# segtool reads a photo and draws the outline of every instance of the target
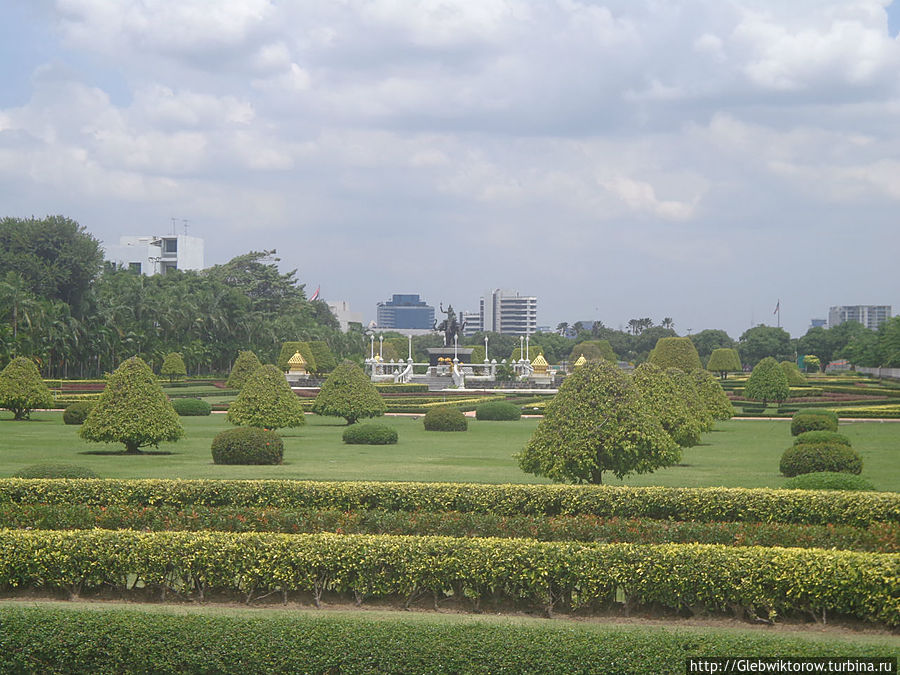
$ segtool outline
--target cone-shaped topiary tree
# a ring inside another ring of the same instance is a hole
[[[29,418],[31,411],[37,408],[50,408],[53,403],[53,396],[33,362],[23,357],[16,357],[0,373],[0,407],[12,411],[16,420],[24,420]]]
[[[348,361],[344,361],[331,374],[323,385],[311,409],[316,415],[343,417],[349,425],[355,423],[359,419],[383,415],[386,409],[384,401],[367,376],[358,366]]]
[[[707,411],[714,420],[727,420],[734,416],[733,405],[717,379],[707,370],[698,369],[692,373],[696,386],[697,391]]]
[[[227,388],[240,390],[254,372],[262,366],[260,361],[253,351],[248,350],[246,351],[240,351],[226,383]]]
[[[679,390],[679,395],[700,425],[703,432],[712,431],[714,424],[714,420],[701,397],[693,376],[678,368],[668,368],[666,372]]]
[[[667,372],[650,363],[644,363],[637,367],[632,376],[640,395],[642,404],[658,418],[663,427],[680,447],[692,447],[698,444],[703,430],[699,419],[688,407],[680,389]]]
[[[785,373],[789,386],[805,386],[809,383],[806,378],[800,370],[796,363],[792,361],[782,361],[779,365]]]
[[[170,382],[174,382],[176,378],[186,376],[187,373],[185,364],[180,353],[172,352],[165,356],[163,363],[160,370],[160,376],[168,378]]]
[[[294,427],[305,425],[306,421],[303,408],[298,398],[287,382],[283,373],[274,365],[264,365],[251,374],[235,401],[228,407],[227,420],[235,425],[272,429]]]
[[[136,356],[124,361],[108,379],[105,388],[98,401],[80,428],[79,434],[83,439],[94,442],[123,443],[128,454],[139,453],[141,447],[158,445],[159,441],[176,441],[183,436],[184,431],[177,414],[148,365],[140,358]]]
[[[648,361],[663,369],[677,368],[687,373],[702,367],[699,355],[693,343],[689,337],[665,337],[659,339],[650,354]]]
[[[787,377],[778,362],[772,357],[766,357],[755,366],[744,388],[744,396],[748,399],[766,402],[771,401],[780,402],[788,398],[790,392]]]
[[[518,456],[519,464],[524,471],[548,477],[557,482],[601,483],[603,471],[611,471],[619,477],[634,473],[648,473],[660,467],[671,465],[680,459],[681,451],[653,414],[642,404],[636,387],[626,375],[614,365],[604,361],[584,365],[566,378],[555,397],[546,405],[545,414],[525,448]]]
[[[705,368],[710,371],[717,372],[722,379],[726,379],[728,372],[740,372],[742,367],[738,351],[732,348],[718,348],[713,350]]]

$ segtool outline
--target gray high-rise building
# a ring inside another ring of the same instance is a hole
[[[481,298],[479,316],[480,322],[479,329],[484,331],[512,335],[531,335],[537,331],[537,298],[533,296],[522,296],[517,291],[500,289],[489,291]]]
[[[857,305],[855,306],[833,306],[829,308],[828,327],[831,328],[846,322],[853,321],[857,322],[872,330],[877,330],[881,325],[891,318],[891,305]]]
[[[429,305],[416,294],[394,294],[391,300],[377,303],[377,314],[376,321],[378,328],[391,329],[414,329],[423,330],[432,329],[434,325],[435,315],[434,307]]]

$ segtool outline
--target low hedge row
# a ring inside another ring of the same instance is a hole
[[[883,657],[891,652],[890,642],[858,642],[833,637],[825,639],[716,631],[675,631],[651,627],[608,628],[483,620],[450,621],[403,617],[386,621],[368,617],[298,614],[274,616],[242,615],[231,616],[143,611],[1,607],[0,620],[4,628],[4,649],[0,651],[0,672],[89,673],[97,675],[117,675],[124,672],[185,673],[352,673],[362,675],[538,673],[549,675],[575,675],[593,673],[683,675],[688,657],[766,656],[795,657]]]
[[[526,515],[591,514],[602,516],[639,517],[680,520],[825,524],[845,524],[864,527],[875,521],[900,522],[900,493],[831,493],[741,488],[683,488],[561,485],[503,485],[452,483],[373,482],[332,482],[273,480],[166,480],[162,479],[50,480],[0,479],[0,503],[79,503],[99,505],[120,504],[219,505],[356,510],[363,509],[446,511]]]
[[[0,587],[10,590],[59,590],[76,597],[83,592],[108,591],[125,594],[136,590],[170,592],[202,601],[212,594],[241,597],[246,602],[278,592],[285,601],[290,594],[310,594],[317,605],[325,592],[361,602],[370,597],[412,602],[418,597],[467,599],[477,611],[484,604],[562,611],[605,611],[619,599],[632,608],[653,607],[677,612],[704,613],[730,612],[740,617],[772,619],[785,616],[844,617],[890,626],[900,625],[900,579],[897,575],[900,554],[688,544],[649,545],[536,542],[532,540],[323,534],[306,535],[109,531],[38,531],[0,530]]]
[[[805,525],[774,523],[703,522],[644,519],[606,518],[590,515],[565,516],[503,515],[480,513],[366,510],[358,511],[194,506],[190,507],[121,505],[98,506],[53,504],[0,504],[0,528],[46,530],[83,529],[125,529],[155,531],[194,531],[307,533],[378,534],[470,537],[531,538],[543,541],[580,541],[647,544],[686,543],[840,549],[889,553],[900,552],[900,523],[874,523],[865,528],[842,525]]]
[[[428,385],[424,383],[378,383],[374,385],[377,391],[384,393],[419,393],[428,391]]]
[[[878,387],[866,386],[866,387],[847,385],[840,385],[822,384],[822,388],[825,392],[832,393],[858,394],[871,395],[876,395],[888,397],[900,397],[900,389],[889,387]]]

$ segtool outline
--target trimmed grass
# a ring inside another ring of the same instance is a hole
[[[34,413],[31,421],[17,422],[5,411],[0,412],[0,476],[8,476],[27,465],[45,462],[66,462],[87,466],[105,478],[180,478],[353,480],[506,483],[541,483],[549,481],[521,471],[512,455],[522,449],[539,421],[532,419],[508,422],[469,421],[469,431],[462,433],[425,432],[420,418],[386,416],[378,421],[397,428],[399,444],[388,446],[345,445],[340,438],[346,426],[341,419],[308,416],[305,428],[280,430],[285,442],[284,464],[280,466],[219,466],[212,463],[210,445],[214,434],[231,427],[222,415],[181,418],[187,433],[179,443],[162,443],[159,449],[173,454],[134,456],[82,454],[114,450],[121,446],[88,443],[78,438],[78,427],[63,425],[60,413]],[[777,470],[782,452],[793,443],[789,420],[720,422],[714,431],[704,436],[702,445],[684,450],[682,464],[645,475],[618,480],[610,474],[603,477],[610,484],[675,486],[780,487],[785,480]],[[864,460],[863,475],[884,491],[900,491],[900,462],[897,455],[900,444],[900,423],[861,422],[841,424],[840,432],[847,435]]]

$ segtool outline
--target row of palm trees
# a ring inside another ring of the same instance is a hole
[[[344,334],[319,320],[320,310],[301,297],[282,303],[275,312],[258,309],[242,291],[208,276],[190,272],[149,278],[122,270],[106,270],[94,284],[82,315],[76,317],[66,303],[33,295],[21,277],[12,271],[0,278],[0,366],[17,355],[33,358],[46,378],[97,377],[113,370],[123,359],[137,353],[157,367],[168,352],[179,351],[191,373],[226,373],[240,349],[253,349],[263,360],[274,361],[284,340],[325,340],[338,355],[363,352],[363,334]]]

